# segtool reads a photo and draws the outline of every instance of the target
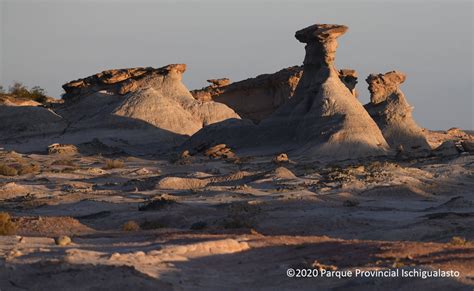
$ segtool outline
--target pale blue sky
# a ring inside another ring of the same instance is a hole
[[[338,68],[350,68],[358,70],[360,99],[365,103],[369,95],[365,78],[368,74],[397,70],[405,72],[408,77],[402,88],[410,103],[415,106],[414,117],[423,126],[435,129],[444,129],[452,126],[473,129],[473,1],[328,1],[145,1],[51,1],[1,0],[0,84],[7,86],[15,79],[29,86],[39,85],[47,90],[49,94],[58,97],[62,92],[61,85],[67,81],[93,74],[105,69],[142,66],[158,67],[171,63],[185,63],[189,66],[183,80],[190,90],[206,85],[207,78],[228,77],[235,81],[265,73],[270,73],[289,66],[301,64],[305,47],[294,38],[294,31],[315,23],[333,23],[349,25],[349,32],[340,38],[336,62]]]

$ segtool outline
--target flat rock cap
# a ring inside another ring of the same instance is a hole
[[[406,75],[403,73],[399,71],[391,71],[384,74],[372,74],[367,77],[366,82],[370,84],[370,83],[374,82],[381,81],[385,84],[391,84],[395,85],[402,84],[406,79]]]
[[[325,40],[326,39],[332,38],[334,39],[345,33],[348,29],[348,27],[344,25],[330,24],[315,24],[300,30],[295,33],[295,37],[302,43],[307,43],[311,41]]]

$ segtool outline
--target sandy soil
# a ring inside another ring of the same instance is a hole
[[[288,163],[274,164],[272,157],[252,156],[236,160],[212,159],[199,155],[171,162],[168,157],[103,156],[23,154],[20,159],[40,165],[39,172],[12,177],[0,176],[0,210],[11,214],[17,227],[16,235],[0,236],[0,290],[93,290],[272,289],[364,290],[399,289],[472,290],[474,283],[474,156],[467,154],[399,160],[364,160],[327,164],[296,159]],[[287,268],[315,268],[340,271],[397,269],[454,270],[460,272],[457,278],[287,278]],[[122,168],[106,169],[105,158],[121,159],[125,162]],[[57,245],[54,239],[63,235],[71,236],[72,243],[65,246]],[[141,229],[125,230],[124,223],[135,221]],[[2,159],[11,154],[2,151]]]

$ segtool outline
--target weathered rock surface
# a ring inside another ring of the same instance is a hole
[[[206,80],[212,85],[200,89],[191,91],[192,95],[197,99],[203,101],[215,101],[223,103],[227,105],[237,112],[243,118],[247,118],[257,123],[268,117],[282,105],[292,98],[299,81],[303,73],[303,66],[293,66],[271,74],[264,74],[251,78],[233,83],[227,78]],[[357,81],[357,71],[349,69],[343,69],[339,71],[339,76],[341,80],[351,92],[354,96],[358,95],[355,88]]]
[[[270,115],[280,106],[293,96],[296,87],[302,74],[302,66],[295,66],[286,68],[272,74],[263,74],[256,77],[232,83],[227,78],[221,79],[212,79],[207,81],[212,84],[199,90],[190,91],[197,100],[207,101],[213,100],[227,105],[237,112],[243,118],[248,118],[255,122],[259,122]]]
[[[354,97],[358,98],[358,93],[356,90],[358,75],[356,71],[351,69],[343,69],[339,70],[339,77],[344,84],[350,91]]]
[[[225,143],[232,147],[258,148],[263,152],[274,152],[291,151],[316,158],[343,159],[387,154],[389,148],[380,130],[367,112],[340,78],[341,73],[334,67],[334,61],[338,37],[347,31],[347,27],[342,25],[316,24],[296,32],[296,38],[301,42],[306,43],[306,55],[304,60],[303,73],[294,92],[293,97],[257,126],[246,124],[242,121],[228,121],[205,128],[192,137],[190,143],[201,144],[205,139],[217,143]],[[229,134],[229,129],[235,134]]]
[[[215,102],[203,102],[195,99],[181,81],[182,74],[187,67],[183,64],[174,64],[159,68],[138,68],[110,70],[67,83],[63,87],[66,92],[63,104],[54,104],[50,110],[38,106],[24,106],[5,109],[0,105],[0,119],[6,119],[0,126],[0,130],[7,129],[17,134],[19,138],[25,136],[24,131],[31,131],[45,139],[34,144],[38,147],[45,147],[52,143],[80,144],[98,138],[107,146],[120,148],[130,152],[135,151],[144,153],[168,148],[179,145],[190,135],[196,132],[204,126],[230,118],[240,119],[235,112],[224,104]],[[27,122],[24,124],[13,115],[25,116]],[[28,111],[22,114],[15,111]]]
[[[407,153],[415,151],[431,149],[427,141],[423,130],[417,125],[412,116],[412,108],[408,103],[403,93],[399,87],[406,79],[405,74],[397,71],[393,71],[383,74],[372,74],[366,80],[369,85],[369,90],[371,94],[371,102],[364,106],[376,122],[381,130],[385,138],[391,147],[395,148]]]

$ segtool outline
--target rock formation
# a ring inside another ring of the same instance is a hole
[[[407,153],[420,150],[429,150],[431,149],[422,130],[413,119],[412,114],[412,109],[399,87],[406,79],[405,74],[397,71],[393,71],[383,74],[371,74],[366,80],[369,85],[370,97],[371,102],[364,106],[376,122],[381,130],[385,138],[391,147]]]
[[[233,83],[227,78],[206,80],[212,85],[190,92],[197,99],[203,101],[215,101],[223,103],[227,105],[237,112],[243,118],[247,118],[257,123],[268,117],[279,107],[292,98],[299,81],[303,73],[303,66],[293,66],[271,74],[264,74],[251,78]],[[357,82],[357,74],[355,70],[347,69],[340,69],[339,76],[341,80],[349,89],[353,95],[357,97],[357,93],[355,89]]]
[[[356,87],[358,75],[356,71],[351,69],[343,69],[339,70],[339,77],[341,80],[350,91],[354,97],[358,98],[358,92],[357,92],[355,87]]]
[[[235,112],[224,104],[215,102],[203,102],[195,99],[181,81],[182,74],[186,68],[184,63],[157,68],[138,68],[110,70],[67,83],[63,87],[65,91],[63,104],[53,104],[51,110],[40,107],[31,107],[29,117],[31,125],[19,122],[10,115],[15,114],[12,109],[4,110],[0,107],[0,119],[8,118],[0,127],[3,133],[3,126],[14,129],[20,136],[24,136],[20,127],[31,129],[39,136],[44,136],[44,140],[35,144],[42,149],[52,143],[80,144],[98,138],[106,145],[129,150],[133,148],[140,152],[154,151],[179,145],[190,135],[196,132],[204,126],[230,118],[240,119]]]
[[[248,118],[255,122],[259,122],[270,115],[280,106],[293,96],[296,87],[302,74],[302,66],[295,66],[283,69],[273,74],[263,74],[256,77],[233,83],[232,84],[228,78],[207,80],[212,84],[199,90],[190,91],[196,99],[204,101],[210,101],[211,100],[226,104],[234,110],[243,118]]]
[[[276,151],[292,151],[316,158],[343,159],[386,154],[389,148],[380,130],[367,112],[340,78],[340,74],[334,66],[334,61],[338,37],[347,31],[347,27],[342,25],[316,24],[296,32],[296,37],[300,42],[307,43],[302,76],[297,85],[293,97],[279,108],[268,118],[263,120],[256,128],[242,122],[225,122],[220,125],[211,126],[202,130],[192,138],[192,142],[201,142],[206,139],[213,140],[220,138],[220,143],[224,142],[232,147],[253,147],[268,151],[269,147]],[[237,138],[226,132],[226,128],[230,128],[234,132],[239,131],[244,135]],[[231,136],[231,141],[222,139]]]
[[[175,64],[156,69],[152,68],[137,68],[106,71],[80,80],[74,81],[64,85],[66,102],[65,110],[71,112],[74,117],[89,126],[90,122],[99,122],[103,125],[107,125],[106,121],[117,124],[126,123],[127,119],[131,121],[142,121],[159,129],[183,135],[191,135],[204,126],[229,118],[240,118],[235,112],[223,104],[214,102],[202,102],[195,100],[181,81],[182,75],[186,68],[185,64]],[[84,106],[91,107],[91,102],[95,102],[100,106],[95,106],[100,113],[95,116],[101,120],[96,120]]]

